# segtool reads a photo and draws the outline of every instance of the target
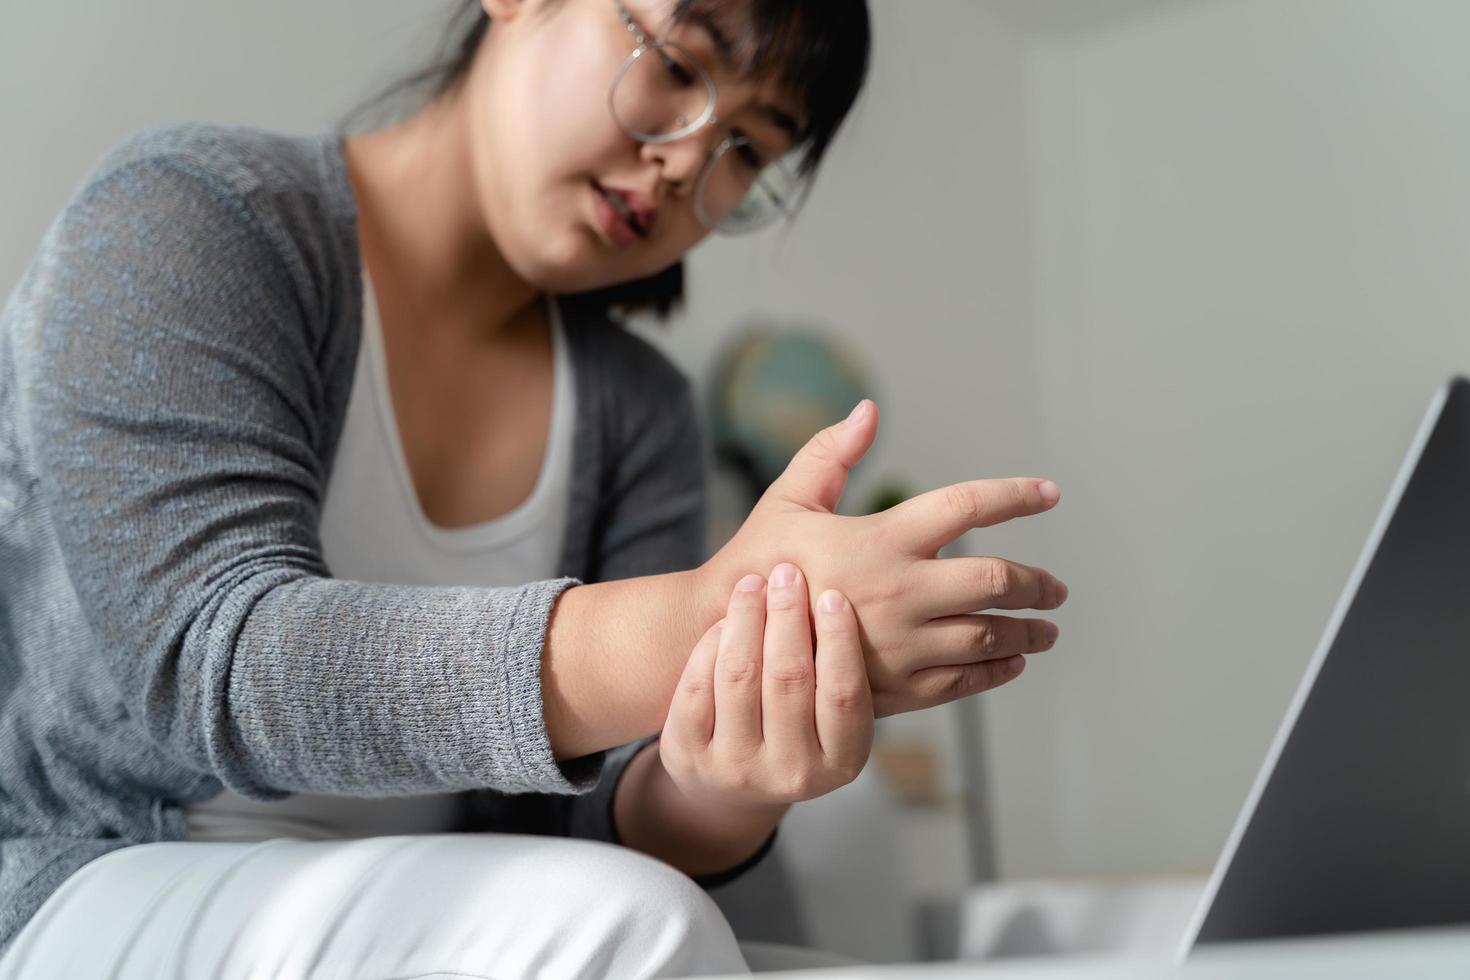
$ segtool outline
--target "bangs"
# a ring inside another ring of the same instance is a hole
[[[730,44],[739,77],[774,80],[798,100],[804,118],[795,143],[805,146],[799,168],[803,177],[813,174],[862,89],[868,68],[871,32],[866,0],[749,0],[743,3],[713,0],[676,0],[672,23],[713,26]]]

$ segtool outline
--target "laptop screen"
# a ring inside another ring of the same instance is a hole
[[[1207,890],[1186,945],[1229,941],[1470,922],[1470,381],[1456,377],[1439,390],[1301,684]],[[1271,643],[1245,630],[1243,642]]]

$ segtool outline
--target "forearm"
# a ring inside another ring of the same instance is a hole
[[[724,615],[728,590],[721,596],[715,577],[697,570],[576,586],[561,594],[552,612],[542,656],[542,691],[547,732],[556,759],[565,760],[630,742],[659,731],[690,652],[708,627]]]
[[[668,775],[659,755],[658,741],[646,745],[626,766],[614,797],[614,818],[619,838],[627,846],[661,860],[692,877],[720,873],[741,864],[761,847],[790,807],[782,804],[737,811],[729,807],[700,805],[686,796]]]

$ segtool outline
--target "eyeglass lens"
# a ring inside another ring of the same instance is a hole
[[[713,88],[703,70],[688,52],[671,42],[657,42],[642,48],[627,61],[613,83],[610,104],[618,124],[634,138],[647,142],[666,142],[686,136],[706,124],[711,113]],[[785,212],[794,188],[788,172],[770,152],[742,137],[729,137],[711,157],[698,180],[696,206],[701,220],[711,227],[730,232],[752,230]]]

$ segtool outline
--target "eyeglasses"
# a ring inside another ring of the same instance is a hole
[[[709,76],[687,49],[668,39],[650,39],[620,0],[611,1],[637,46],[613,78],[609,93],[609,106],[616,121],[630,137],[643,143],[662,144],[682,139],[713,123],[725,132],[723,140],[711,151],[696,181],[694,203],[697,217],[708,229],[725,234],[748,234],[794,212],[808,186],[790,160],[799,148],[779,154],[726,126],[715,115],[717,90]]]

